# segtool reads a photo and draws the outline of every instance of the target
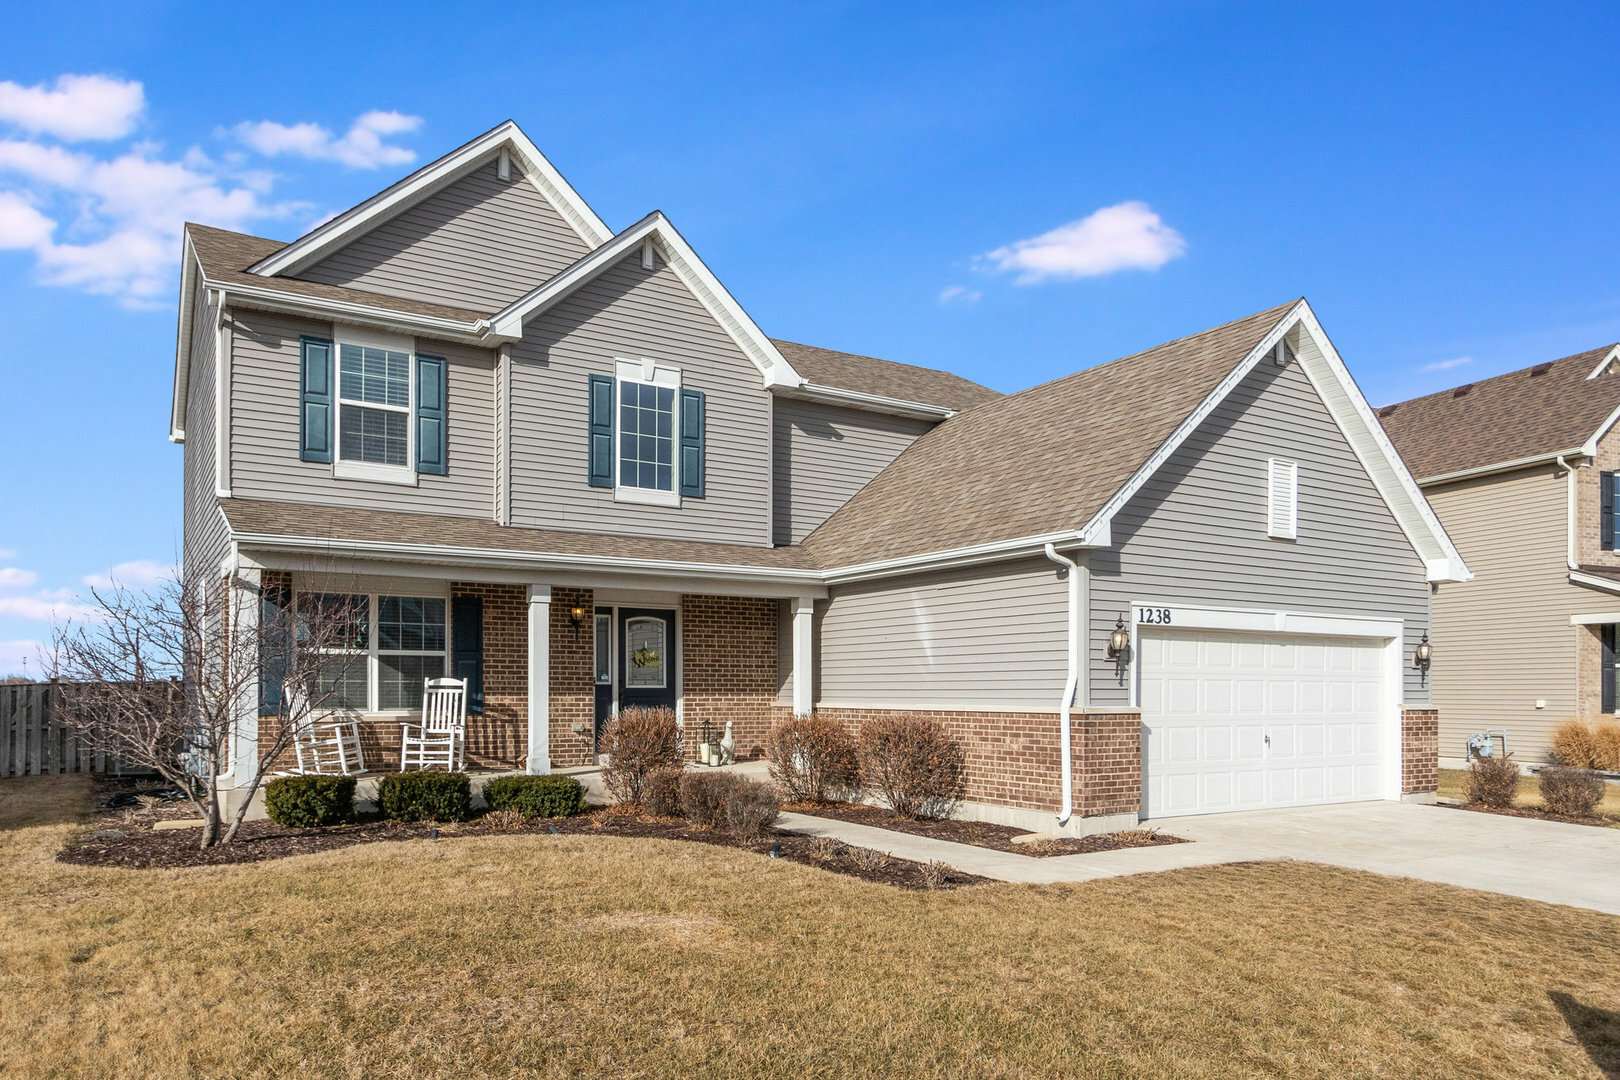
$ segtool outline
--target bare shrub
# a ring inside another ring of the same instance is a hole
[[[758,839],[775,821],[780,812],[782,803],[779,793],[771,784],[745,781],[728,794],[725,804],[725,819],[732,836],[739,841],[748,842]]]
[[[816,861],[825,862],[842,856],[849,851],[843,843],[830,836],[821,836],[813,839],[809,847],[809,856]]]
[[[892,862],[892,856],[888,853],[879,851],[875,849],[857,847],[850,849],[849,853],[856,867],[866,872],[880,872],[888,869]]]
[[[767,744],[771,775],[789,802],[858,801],[860,792],[860,773],[855,741],[845,724],[831,717],[812,713],[794,717],[775,726],[768,737]]]
[[[1594,771],[1558,765],[1542,769],[1538,778],[1539,791],[1543,802],[1549,811],[1560,816],[1582,818],[1591,817],[1604,796],[1606,788],[1604,779]]]
[[[659,770],[682,766],[682,757],[678,729],[674,712],[667,708],[630,707],[620,711],[605,728],[601,741],[609,760],[603,768],[604,785],[618,802],[641,803],[648,776]]]
[[[911,714],[894,714],[869,720],[863,725],[857,747],[863,786],[881,795],[899,817],[949,817],[964,794],[965,764],[961,745],[947,735],[942,724],[928,717]]]
[[[644,812],[651,816],[672,818],[681,816],[680,787],[683,770],[678,767],[667,767],[655,770],[649,774],[643,786],[641,805]]]
[[[1553,731],[1551,757],[1557,764],[1579,769],[1592,769],[1606,771],[1620,771],[1620,723],[1609,720],[1591,721],[1569,720],[1558,725]]]
[[[480,820],[481,826],[492,831],[501,832],[508,832],[522,828],[526,821],[525,815],[520,811],[511,809],[489,811]]]
[[[1465,788],[1467,802],[1480,804],[1493,809],[1511,808],[1516,797],[1519,778],[1518,767],[1508,756],[1477,759],[1471,764]]]
[[[955,872],[954,868],[943,862],[936,860],[931,860],[923,865],[921,869],[922,883],[927,889],[939,889],[945,887],[948,883],[949,875]]]
[[[1620,722],[1604,721],[1593,724],[1594,737],[1597,752],[1594,756],[1593,768],[1611,772],[1620,772]]]
[[[732,792],[745,781],[730,773],[687,771],[682,774],[680,781],[680,804],[682,814],[688,824],[697,827],[722,827],[726,825],[726,803]]]

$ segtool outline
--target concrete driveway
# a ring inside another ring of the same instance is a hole
[[[1398,802],[1371,802],[1150,820],[1147,824],[1195,843],[1069,856],[1036,858],[914,836],[795,813],[784,813],[777,825],[792,831],[835,838],[918,860],[937,859],[965,871],[1007,881],[1042,883],[1075,882],[1230,862],[1294,859],[1460,886],[1620,915],[1620,829],[1607,829]]]

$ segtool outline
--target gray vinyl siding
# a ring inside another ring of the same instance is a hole
[[[588,252],[588,245],[521,171],[514,158],[509,181],[499,180],[494,160],[363,235],[299,275],[308,280],[375,291],[384,294],[490,312],[501,309]]]
[[[827,601],[817,604],[817,704],[827,706],[1056,711],[1067,673],[1067,586],[1052,563],[1036,558],[835,587]]]
[[[216,496],[215,338],[214,327],[215,306],[201,284],[200,277],[192,300],[191,345],[188,393],[185,410],[185,441],[183,445],[183,568],[188,580],[203,574],[214,575],[228,547],[228,529]]]
[[[491,351],[419,338],[418,352],[448,359],[448,475],[419,475],[417,487],[334,477],[333,466],[299,460],[299,372],[301,335],[333,337],[332,324],[253,310],[230,310],[233,367],[232,494],[239,497],[489,518],[493,507],[494,359]]]
[[[770,540],[769,401],[758,370],[661,258],[652,271],[642,269],[639,252],[617,264],[530,323],[522,341],[513,345],[511,471],[513,525],[766,546]],[[588,486],[588,375],[614,376],[617,359],[652,359],[681,368],[682,386],[706,394],[706,498],[685,498],[679,508],[614,502],[614,490]]]
[[[773,468],[775,488],[773,510],[775,543],[798,544],[933,425],[925,421],[778,397],[774,404]]]
[[[1410,665],[1412,650],[1430,622],[1430,591],[1424,566],[1297,362],[1283,368],[1262,362],[1113,520],[1113,548],[1091,553],[1091,704],[1116,707],[1128,703],[1129,689],[1104,654],[1108,634],[1119,614],[1130,620],[1132,600],[1352,616],[1404,621],[1406,704],[1428,704],[1430,694]],[[1274,456],[1298,461],[1298,540],[1272,540],[1266,536],[1267,458]]]

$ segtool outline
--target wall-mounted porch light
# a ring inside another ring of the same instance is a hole
[[[1106,658],[1115,663],[1117,673],[1122,674],[1127,662],[1130,641],[1129,634],[1125,626],[1122,612],[1116,620],[1116,626],[1110,633],[1106,650]]]
[[[1420,641],[1414,649],[1414,668],[1420,672],[1422,683],[1426,685],[1426,680],[1432,661],[1432,650],[1427,631],[1425,631]]]
[[[584,613],[583,608],[576,606],[571,609],[569,615],[571,624],[577,631],[582,625],[582,621]]]

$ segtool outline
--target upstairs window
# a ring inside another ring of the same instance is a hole
[[[352,461],[404,468],[409,460],[410,357],[407,352],[344,343],[339,346],[340,368],[339,455],[340,461]]]
[[[681,370],[649,361],[618,360],[613,377],[589,376],[589,485],[614,490],[614,501],[678,507],[683,497],[705,497],[705,394],[681,387]]]
[[[669,493],[673,491],[674,457],[674,387],[620,378],[619,386],[619,487]]]
[[[301,338],[300,403],[300,460],[331,464],[334,477],[415,485],[418,474],[447,474],[447,427],[448,365],[444,359],[417,353],[414,339],[345,328],[336,341],[312,337]]]
[[[1610,471],[1601,471],[1600,476],[1601,492],[1600,535],[1602,551],[1612,551],[1616,549],[1616,513],[1620,506],[1620,487],[1616,486],[1620,478],[1620,474]]]

